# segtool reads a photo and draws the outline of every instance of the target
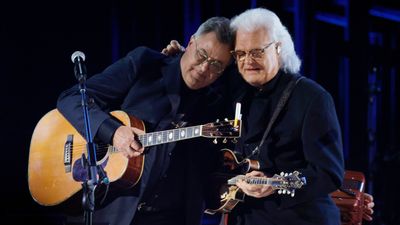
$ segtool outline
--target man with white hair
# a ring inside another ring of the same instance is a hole
[[[308,184],[296,193],[296,197],[292,199],[284,196],[271,196],[274,192],[271,188],[251,185],[241,182],[237,184],[249,196],[243,206],[238,205],[229,218],[229,224],[338,224],[338,212],[327,195],[332,190],[336,189],[342,181],[343,164],[340,133],[332,100],[329,94],[315,82],[305,79],[300,84],[286,107],[291,112],[284,112],[279,121],[272,140],[267,141],[271,144],[259,153],[251,149],[251,142],[256,142],[262,148],[260,129],[265,129],[266,122],[272,115],[271,107],[276,107],[277,98],[282,92],[282,87],[288,83],[289,77],[296,77],[299,71],[301,63],[295,52],[293,42],[288,32],[274,13],[265,9],[253,9],[245,12],[233,19],[231,27],[235,32],[236,38],[236,50],[231,52],[235,58],[239,70],[244,80],[240,76],[235,68],[230,66],[220,83],[221,85],[230,87],[230,91],[224,94],[231,97],[230,102],[242,101],[242,105],[251,104],[252,114],[245,108],[243,121],[247,132],[243,132],[242,139],[236,150],[253,159],[260,160],[260,172],[248,173],[249,177],[253,176],[264,177],[275,172],[296,170],[301,171]],[[363,219],[371,222],[374,204],[373,196],[364,192]],[[167,56],[186,51],[177,41],[173,40],[161,51]],[[249,99],[243,102],[243,97],[247,94]],[[234,111],[228,107],[229,112]],[[245,84],[244,79],[249,85]]]
[[[237,205],[228,218],[228,224],[232,225],[277,224],[281,225],[290,224],[340,225],[340,219],[339,210],[328,195],[339,188],[343,179],[344,165],[340,127],[338,121],[333,100],[330,94],[317,83],[298,74],[301,63],[295,52],[293,42],[287,30],[275,13],[263,8],[257,8],[248,10],[233,18],[231,24],[235,39],[235,47],[232,53],[236,61],[238,70],[242,77],[236,75],[236,81],[229,83],[230,103],[242,102],[242,136],[234,149],[247,157],[259,161],[259,169],[245,175],[249,177],[271,177],[282,172],[289,173],[296,171],[300,172],[300,176],[305,178],[306,184],[296,191],[294,197],[287,195],[278,195],[271,186],[249,184],[242,180],[237,182],[237,186],[247,195],[244,202]],[[282,102],[281,97],[287,88],[293,81],[296,85],[267,133],[266,130],[276,109]],[[247,82],[240,82],[241,77]]]

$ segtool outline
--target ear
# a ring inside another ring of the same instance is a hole
[[[193,34],[190,38],[189,42],[186,48],[187,48],[191,45],[192,45],[195,37]]]
[[[277,43],[275,49],[276,47],[276,51],[278,55],[279,55],[281,51],[281,47],[280,43]]]

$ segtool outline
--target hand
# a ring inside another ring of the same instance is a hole
[[[168,56],[172,56],[185,51],[185,48],[179,44],[179,42],[175,40],[172,40],[167,46],[167,47],[162,50],[162,53]]]
[[[259,185],[249,184],[243,180],[239,180],[236,184],[245,194],[256,198],[260,198],[268,196],[274,193],[274,188],[273,190],[272,186],[266,185]],[[266,177],[263,172],[257,171],[253,171],[251,172],[246,174],[246,178],[249,177]]]
[[[135,136],[137,134],[142,134],[145,132],[136,128],[125,126],[120,126],[115,132],[113,138],[113,146],[117,148],[122,154],[128,158],[140,156],[143,153],[144,149],[139,142],[136,141]]]
[[[363,215],[363,219],[367,221],[372,221],[372,215],[374,211],[373,210],[374,205],[375,205],[373,201],[373,196],[367,193],[363,193],[364,195],[364,206]]]

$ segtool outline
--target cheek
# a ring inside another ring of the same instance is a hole
[[[188,61],[185,66],[184,69],[186,71],[190,71],[192,67],[191,63],[192,62]]]
[[[192,70],[194,66],[194,63],[192,59],[187,57],[186,57],[183,65],[182,66],[183,71],[186,71],[187,72]]]
[[[243,76],[244,72],[244,63],[239,63],[238,62],[237,67],[241,75],[242,74]]]
[[[278,59],[274,54],[273,56],[269,56],[267,60],[264,64],[266,69],[269,71],[274,70],[277,65],[278,67]]]

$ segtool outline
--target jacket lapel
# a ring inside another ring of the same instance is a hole
[[[177,112],[181,99],[180,94],[179,96],[181,86],[182,78],[180,66],[180,61],[181,57],[175,57],[168,60],[166,60],[167,65],[166,66],[162,68],[162,74],[165,82],[165,86],[171,105],[171,115],[175,115]]]

